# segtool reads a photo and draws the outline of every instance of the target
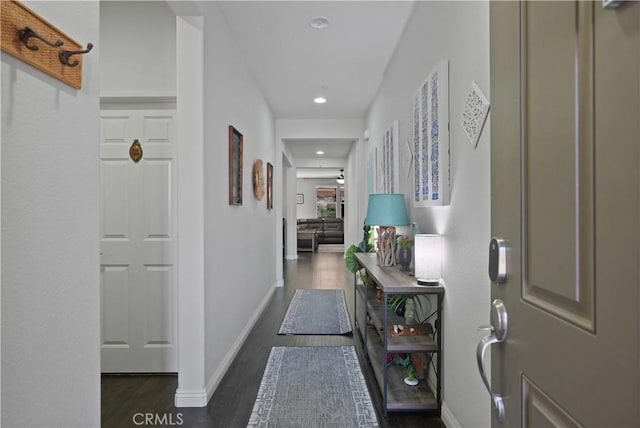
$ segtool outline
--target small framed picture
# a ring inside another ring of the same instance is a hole
[[[304,194],[297,194],[296,197],[296,203],[299,204],[304,204]]]
[[[242,195],[243,183],[243,137],[241,133],[232,126],[229,126],[229,138],[228,142],[229,146],[229,205],[242,205],[243,199]]]
[[[267,209],[270,210],[273,208],[273,165],[269,162],[267,162]]]

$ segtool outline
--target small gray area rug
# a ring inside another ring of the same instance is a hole
[[[249,422],[247,427],[308,428],[329,428],[378,427],[375,411],[353,346],[341,346],[337,347],[273,347],[269,357]]]
[[[348,314],[343,290],[315,290],[297,289],[291,301],[278,334],[314,334],[319,335],[346,334],[352,331],[350,319]]]

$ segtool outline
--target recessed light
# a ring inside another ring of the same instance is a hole
[[[323,104],[327,102],[327,99],[325,97],[321,96],[317,97],[316,97],[313,101],[318,104]]]
[[[324,153],[324,151],[320,150],[319,150],[315,153],[318,155],[323,155]]]
[[[319,30],[326,29],[329,25],[329,21],[326,17],[320,16],[316,16],[309,21],[309,26],[314,29]]]

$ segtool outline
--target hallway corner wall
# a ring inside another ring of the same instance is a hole
[[[475,357],[475,348],[482,336],[476,328],[489,323],[490,283],[487,273],[488,258],[487,249],[490,236],[490,174],[489,119],[485,126],[477,147],[473,147],[464,134],[460,124],[460,120],[467,95],[474,80],[485,94],[489,96],[489,2],[463,1],[459,2],[417,2],[408,24],[386,71],[383,83],[368,114],[366,124],[371,136],[369,147],[377,146],[380,157],[383,133],[395,119],[400,121],[400,160],[407,149],[404,142],[412,138],[412,99],[419,86],[440,60],[449,60],[449,104],[451,200],[448,206],[416,208],[412,204],[413,176],[400,175],[400,190],[406,194],[411,220],[418,223],[421,233],[438,233],[445,236],[443,279],[446,288],[444,301],[443,372],[443,418],[452,425],[471,426],[490,426],[490,400],[480,378]]]
[[[205,296],[205,376],[209,398],[242,344],[244,338],[276,285],[276,252],[281,250],[276,247],[276,211],[281,195],[274,188],[274,209],[267,209],[266,196],[259,200],[253,194],[252,168],[255,160],[262,159],[265,178],[267,161],[276,166],[279,162],[275,147],[275,120],[268,104],[255,79],[248,69],[243,56],[235,41],[235,35],[228,25],[216,2],[202,2],[204,58],[204,162]],[[243,136],[243,205],[233,206],[228,204],[228,128],[232,124]],[[282,172],[274,170],[276,176]]]
[[[83,43],[92,42],[96,46],[83,60],[82,89],[76,90],[3,52],[1,57],[2,167],[2,306],[1,313],[2,343],[2,426],[57,427],[100,426],[100,344],[99,223],[99,41],[99,6],[97,2],[36,2],[26,1],[25,5]]]

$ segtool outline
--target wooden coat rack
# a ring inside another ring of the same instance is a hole
[[[18,1],[14,0],[1,0],[0,23],[1,35],[0,46],[3,51],[29,64],[71,86],[76,89],[81,89],[82,83],[82,56],[92,50],[93,46],[90,42],[85,49],[78,43],[47,21]]]

